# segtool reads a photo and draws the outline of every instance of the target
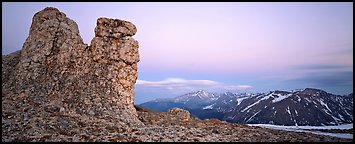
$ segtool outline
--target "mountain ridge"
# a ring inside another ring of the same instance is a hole
[[[353,98],[352,93],[344,96],[332,94],[320,89],[312,88],[305,88],[303,89],[297,89],[289,91],[279,90],[275,90],[263,93],[252,94],[242,93],[232,93],[228,92],[217,94],[201,90],[173,98],[159,101],[155,100],[154,102],[150,101],[142,104],[141,105],[155,110],[166,111],[167,108],[178,107],[186,109],[197,116],[202,119],[211,118],[216,118],[230,122],[243,123],[260,123],[286,125],[336,125],[344,123],[352,123],[352,100]],[[203,93],[206,95],[213,95],[215,99],[211,99],[204,101],[195,101],[194,96]],[[185,98],[184,102],[176,101],[177,98],[181,98],[183,96]],[[319,113],[314,116],[311,113]]]

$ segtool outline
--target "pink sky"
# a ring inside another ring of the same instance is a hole
[[[20,49],[27,36],[33,15],[45,7],[50,6],[56,7],[77,23],[84,41],[89,44],[94,35],[94,29],[97,17],[106,17],[123,19],[133,22],[137,27],[138,31],[134,38],[139,41],[140,48],[139,81],[158,83],[171,78],[182,79],[187,81],[202,80],[208,80],[217,82],[224,86],[231,86],[243,85],[252,86],[255,91],[264,91],[278,89],[293,89],[307,87],[317,87],[335,93],[344,94],[352,92],[353,56],[353,3],[336,3],[331,3],[2,3],[2,53],[6,54]],[[153,93],[151,97],[163,94]]]

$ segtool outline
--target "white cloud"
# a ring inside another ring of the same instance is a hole
[[[167,79],[160,81],[153,81],[137,80],[136,85],[159,86],[167,85],[182,84],[199,85],[216,85],[221,83],[209,80],[188,80],[177,78],[167,78]]]
[[[228,89],[233,90],[233,89],[236,90],[240,90],[249,89],[253,88],[253,86],[247,85],[235,85],[237,86],[233,85],[228,85],[230,86],[224,86],[224,87],[227,91]]]
[[[212,92],[220,92],[231,91],[231,92],[248,90],[253,88],[253,86],[247,85],[230,85],[224,84],[220,82],[209,80],[189,80],[178,78],[169,78],[159,81],[155,81],[137,80],[136,85],[136,89],[141,91],[156,92],[160,92],[176,94],[182,94],[190,92],[199,90],[201,89]]]

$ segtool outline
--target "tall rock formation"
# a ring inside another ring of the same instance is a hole
[[[138,42],[131,37],[138,31],[135,26],[130,22],[116,19],[102,18],[98,18],[95,30],[95,36],[92,40],[90,46],[84,44],[79,32],[77,24],[72,20],[66,17],[66,15],[55,8],[48,7],[39,12],[34,15],[28,38],[26,40],[21,50],[8,55],[2,58],[2,140],[25,140],[33,138],[39,135],[43,135],[52,130],[66,130],[71,128],[80,127],[80,124],[87,123],[91,121],[101,121],[107,124],[127,126],[127,127],[143,125],[138,119],[134,106],[134,87],[137,77],[137,64],[139,61],[138,46]]]

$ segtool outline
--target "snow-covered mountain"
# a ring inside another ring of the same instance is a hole
[[[174,98],[174,102],[177,103],[182,103],[186,106],[190,108],[200,107],[201,106],[211,103],[220,97],[220,95],[212,93],[207,92],[203,90],[199,90],[199,91],[191,93],[190,93]]]
[[[162,98],[151,101],[141,104],[142,106],[153,109],[154,110],[162,111],[166,111],[171,108],[176,107],[187,109],[199,109],[202,107],[214,102],[214,101],[220,97],[220,94],[210,93],[203,90],[198,90],[200,91],[185,94],[174,98]]]
[[[177,107],[183,108],[188,110],[193,114],[202,119],[211,118],[216,118],[230,122],[243,123],[257,123],[281,125],[315,125],[335,125],[353,122],[353,94],[351,94],[344,96],[335,95],[318,89],[307,88],[290,91],[281,91],[277,90],[266,93],[251,94],[241,93],[236,94],[228,92],[220,94],[207,92],[202,90],[195,92],[186,94],[175,98],[167,99],[162,99],[151,101],[141,104],[142,106],[161,111],[165,111],[170,108]]]

